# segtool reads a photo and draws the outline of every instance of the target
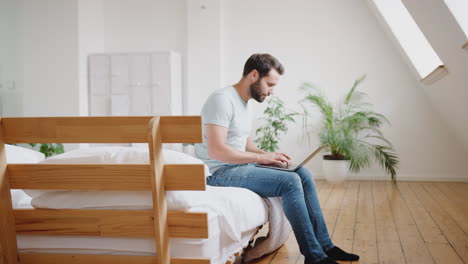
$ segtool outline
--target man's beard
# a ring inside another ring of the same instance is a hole
[[[257,102],[261,103],[265,100],[266,96],[261,94],[260,78],[259,80],[251,85],[250,86],[250,91],[252,98],[256,100]]]

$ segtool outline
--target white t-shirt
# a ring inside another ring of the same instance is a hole
[[[208,154],[207,144],[206,127],[207,124],[213,124],[222,126],[228,128],[227,140],[226,143],[232,147],[241,151],[245,151],[246,149],[247,138],[250,134],[253,117],[253,112],[251,102],[245,102],[240,96],[233,86],[229,86],[217,90],[210,95],[204,105],[201,112],[202,121],[203,143],[195,145],[195,154],[210,168],[210,172],[213,173],[220,167],[229,163],[227,163],[210,158]]]

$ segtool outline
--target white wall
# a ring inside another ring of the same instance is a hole
[[[173,50],[185,56],[186,46],[186,12],[185,1],[181,0],[176,1],[162,0],[157,1],[145,0],[132,1],[104,0],[95,1],[87,0],[49,0],[33,1],[24,0],[14,2],[18,7],[18,12],[14,17],[18,24],[16,34],[19,56],[13,60],[19,63],[17,87],[21,94],[23,103],[21,116],[47,116],[86,115],[88,111],[87,98],[87,71],[86,67],[88,54],[103,52],[119,52]],[[13,10],[12,6],[5,6],[5,13]],[[13,5],[12,1],[2,0],[2,3]],[[1,16],[5,21],[9,16]],[[9,50],[2,47],[2,51]]]
[[[101,0],[97,3],[90,0],[79,0],[80,2],[91,2],[83,4],[82,13],[80,16],[80,20],[87,20],[90,13],[94,23],[89,23],[83,28],[92,28],[94,24],[97,28],[89,29],[96,33],[90,34],[85,29],[83,32],[88,35],[88,39],[83,40],[82,44],[87,46],[80,56],[81,61],[86,61],[88,54],[104,52],[139,52],[172,50],[182,55],[183,65],[187,66],[186,59],[186,44],[187,34],[186,30],[187,26],[186,21],[186,4],[185,0],[137,0],[133,1],[121,0]],[[186,69],[184,69],[183,76],[183,89],[186,94]],[[83,96],[86,96],[85,87],[81,87]],[[99,13],[92,7],[98,5]]]
[[[393,124],[384,128],[385,136],[393,142],[401,160],[400,179],[467,179],[466,150],[460,145],[460,131],[467,131],[464,127],[454,130],[445,124],[448,114],[431,104],[440,93],[427,93],[415,78],[399,52],[364,1],[312,0],[270,1],[225,0],[221,1],[176,0],[138,0],[134,1],[114,0],[51,0],[31,1],[23,0],[18,2],[18,60],[19,67],[18,87],[24,94],[24,116],[65,115],[83,115],[87,113],[86,63],[88,54],[100,52],[119,52],[173,50],[182,54],[185,67],[184,80],[186,107],[185,114],[198,114],[207,96],[221,86],[232,84],[240,78],[245,60],[254,52],[270,52],[285,65],[286,71],[275,92],[294,110],[298,110],[297,101],[302,98],[297,89],[302,81],[309,81],[324,89],[332,100],[336,100],[350,88],[354,80],[363,74],[369,76],[360,88],[368,93],[377,111],[386,115]],[[303,158],[317,143],[307,146],[302,140],[301,123],[290,126],[290,131],[281,143],[281,150],[289,153],[295,158]],[[358,175],[368,179],[384,176],[383,171],[377,166]],[[316,159],[309,165],[316,174],[321,174],[321,163]],[[260,115],[266,104],[259,104],[255,107]]]
[[[22,98],[17,83],[18,82],[17,37],[16,33],[18,28],[17,18],[18,12],[18,2],[14,0],[0,0],[0,116],[22,116],[23,111],[22,106]]]
[[[75,116],[79,114],[78,65],[77,3],[73,0],[49,0],[33,1],[21,0],[19,8],[18,48],[20,69],[18,85],[23,97],[23,116]]]
[[[81,116],[87,116],[89,112],[88,91],[88,55],[94,53],[104,52],[104,34],[103,0],[78,0],[78,36],[79,70],[79,111]]]
[[[185,50],[186,32],[185,14],[186,10],[185,5],[185,1],[179,0],[137,0],[133,1],[121,0],[103,0],[104,28],[104,43],[106,52],[122,52],[143,51],[172,50],[184,54]]]
[[[226,84],[232,84],[240,78],[243,64],[249,55],[255,52],[268,52],[274,55],[284,64],[286,72],[276,90],[277,95],[286,101],[287,105],[297,110],[296,103],[301,97],[297,89],[301,82],[309,81],[324,89],[331,99],[335,100],[350,88],[354,80],[363,74],[367,74],[368,78],[362,85],[362,90],[368,93],[376,111],[386,115],[393,125],[384,127],[384,134],[394,145],[401,161],[399,173],[401,178],[425,178],[444,177],[453,179],[467,176],[466,153],[431,105],[424,91],[411,74],[395,48],[388,39],[365,3],[360,1],[324,1],[296,0],[285,2],[233,0],[225,2],[224,13],[224,52]],[[290,131],[281,143],[281,149],[297,158],[303,157],[315,146],[303,147],[301,140],[301,127],[299,123],[290,127]],[[380,176],[384,174],[380,168],[374,167],[359,175],[370,178]],[[309,167],[320,175],[321,167],[319,160],[314,160]],[[257,107],[261,112],[265,104]],[[218,87],[210,87],[206,89],[213,90]]]
[[[186,113],[192,115],[200,114],[202,106],[199,102],[204,102],[211,92],[211,87],[218,87],[222,86],[223,62],[224,57],[222,51],[223,16],[222,7],[224,1],[214,0],[187,0],[187,74]]]

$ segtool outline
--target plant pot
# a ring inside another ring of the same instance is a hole
[[[330,155],[324,155],[323,158],[323,169],[324,175],[326,179],[328,182],[333,184],[340,183],[347,179],[347,178],[349,174],[349,160],[345,160],[335,159]]]

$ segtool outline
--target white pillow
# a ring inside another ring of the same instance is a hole
[[[5,144],[6,161],[11,164],[18,163],[38,163],[44,160],[45,156],[43,153],[30,149],[22,147],[17,147],[19,146]],[[14,189],[10,190],[11,194],[13,208],[26,208],[30,207],[31,199],[27,194],[22,191],[24,190],[17,190]]]
[[[45,159],[45,155],[43,153],[30,149],[22,147],[17,147],[19,146],[5,144],[6,157],[7,163],[38,163],[44,160]]]
[[[149,164],[149,154],[147,149],[132,147],[99,147],[97,148],[79,149],[71,151],[48,158],[41,162],[41,164]],[[204,164],[201,160],[184,153],[167,149],[163,149],[163,158],[165,163],[182,164]],[[55,190],[25,190],[25,192],[33,198],[37,197],[42,194],[48,192],[52,192]],[[208,168],[205,164],[205,177],[211,176]]]
[[[28,195],[22,190],[16,189],[12,189],[11,192],[12,204],[13,208],[30,208],[31,206],[31,197]]]

